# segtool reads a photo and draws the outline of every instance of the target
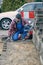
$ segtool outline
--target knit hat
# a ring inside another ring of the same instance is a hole
[[[17,19],[21,19],[21,14],[17,14],[16,17]]]

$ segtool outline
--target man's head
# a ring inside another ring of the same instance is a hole
[[[16,17],[16,21],[20,21],[21,19],[21,14],[17,14]]]

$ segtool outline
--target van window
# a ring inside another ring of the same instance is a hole
[[[23,8],[23,11],[27,12],[33,10],[34,10],[34,4],[27,4],[29,5],[25,5]]]
[[[41,4],[37,4],[36,7],[38,8],[42,8],[43,6],[42,2]]]

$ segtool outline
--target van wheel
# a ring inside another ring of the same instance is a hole
[[[9,28],[9,26],[12,20],[8,18],[3,18],[1,21],[1,28],[5,30],[8,30]]]

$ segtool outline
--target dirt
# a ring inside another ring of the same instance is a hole
[[[6,51],[2,51],[0,58],[0,65],[41,65],[40,61],[39,54],[34,45],[32,42],[33,41],[20,41],[16,42],[7,42],[6,46],[7,44],[6,48],[7,47]],[[0,44],[0,48],[4,49],[3,48],[3,45],[2,44],[4,43]]]
[[[27,42],[29,43],[25,42],[9,42],[11,43],[7,43],[7,48],[6,52],[4,52],[2,53],[2,57],[3,57],[1,61],[1,65],[41,65],[38,52],[32,42]],[[5,55],[5,59],[4,57]],[[4,60],[3,61],[3,59],[4,59]]]
[[[3,43],[0,43],[0,55],[2,53],[3,45]]]

